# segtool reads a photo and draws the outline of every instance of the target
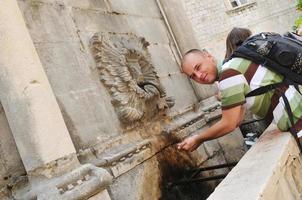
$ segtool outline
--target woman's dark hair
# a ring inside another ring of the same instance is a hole
[[[240,28],[236,27],[232,29],[228,35],[226,41],[226,51],[225,58],[226,60],[229,59],[232,54],[246,39],[252,35],[252,33],[249,29],[245,28]]]

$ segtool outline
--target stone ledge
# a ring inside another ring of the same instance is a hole
[[[293,200],[302,198],[302,158],[294,139],[289,132],[282,133],[278,131],[275,125],[270,125],[268,129],[263,134],[260,139],[244,156],[237,165],[220,184],[210,196],[207,200],[222,200],[226,199],[239,200],[254,200],[258,199],[269,200]]]
[[[97,145],[94,147],[79,151],[78,156],[81,163],[91,163],[99,167],[105,168],[116,178],[127,172],[164,149],[176,143],[191,134],[206,127],[211,121],[215,120],[221,116],[220,102],[213,101],[213,98],[208,98],[209,102],[201,102],[205,107],[198,106],[199,108],[194,112],[187,113],[174,119],[170,124],[165,124],[160,134],[151,136],[143,140],[129,142],[124,144],[120,141],[117,145],[109,146],[104,152],[104,145]]]
[[[95,194],[100,192],[110,185],[112,181],[112,177],[105,169],[97,167],[91,164],[85,164],[64,175],[50,179],[40,180],[33,185],[31,190],[26,191],[22,192],[16,196],[14,196],[14,199],[19,200],[31,200],[33,199],[46,200],[50,199],[55,200],[68,200],[87,199]]]

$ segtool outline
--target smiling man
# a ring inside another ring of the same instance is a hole
[[[298,137],[302,137],[302,95],[292,86],[287,86],[256,96],[247,98],[244,96],[251,91],[262,86],[280,82],[283,80],[283,76],[272,71],[262,65],[258,65],[248,60],[241,58],[233,58],[220,67],[214,57],[205,50],[192,49],[186,53],[182,61],[181,66],[185,74],[195,81],[201,84],[211,84],[218,80],[221,95],[222,118],[218,122],[204,132],[189,137],[177,145],[178,149],[190,151],[194,151],[199,145],[208,140],[212,140],[225,135],[231,132],[238,127],[243,119],[246,107],[251,110],[254,114],[260,118],[264,118],[268,124],[274,120],[278,127],[282,131],[288,131],[291,123],[286,113],[284,103],[281,96],[284,92],[293,110],[294,120],[295,123],[293,127],[298,131]],[[302,86],[298,87],[302,90]]]
[[[204,50],[202,51],[195,49],[191,49],[193,50],[188,51],[184,57],[182,61],[182,66],[183,72],[189,76],[190,78],[199,83],[204,84],[211,84],[215,82],[217,78],[217,62],[214,58],[213,56],[212,56]]]

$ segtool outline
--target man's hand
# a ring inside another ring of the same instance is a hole
[[[197,149],[200,145],[202,142],[199,137],[199,135],[195,135],[191,136],[187,138],[183,141],[182,142],[177,144],[177,148],[180,150],[184,150],[192,152],[193,151]]]
[[[244,115],[245,110],[242,105],[240,105],[227,109],[222,110],[222,117],[220,121],[215,124],[211,127],[201,133],[189,137],[180,143],[177,144],[178,149],[181,150],[191,151],[191,152],[197,149],[199,145],[203,142],[221,137],[233,131],[240,123]]]

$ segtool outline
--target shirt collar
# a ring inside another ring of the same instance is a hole
[[[220,75],[221,75],[223,62],[221,60],[217,61],[219,60],[215,61],[217,62],[217,79],[218,79]]]

